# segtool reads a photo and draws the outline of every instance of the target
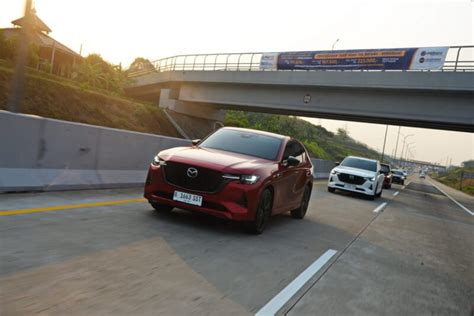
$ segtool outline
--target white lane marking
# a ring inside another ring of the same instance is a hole
[[[465,211],[472,216],[474,216],[474,212],[470,210],[466,207],[457,201],[445,192],[439,187],[436,185],[430,180],[428,181],[438,190],[451,200],[461,208]]]
[[[398,191],[396,192],[395,193],[394,191],[393,196],[397,196],[400,192]]]
[[[272,316],[280,310],[288,300],[292,298],[302,286],[322,268],[337,252],[336,250],[329,249],[320,257],[314,262],[296,278],[281,291],[255,314],[257,316]]]
[[[388,202],[383,202],[385,203],[380,204],[377,208],[372,211],[375,213],[377,213],[381,211],[386,207],[387,203]]]

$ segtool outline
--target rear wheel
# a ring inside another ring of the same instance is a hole
[[[171,212],[173,208],[174,207],[165,204],[161,204],[153,202],[150,202],[151,206],[157,211],[164,212]]]
[[[269,189],[265,189],[262,193],[257,209],[254,221],[247,223],[247,228],[251,233],[256,234],[260,234],[263,232],[267,225],[271,215],[273,198],[271,191]]]
[[[307,210],[309,203],[311,192],[310,188],[307,185],[304,190],[302,201],[300,207],[296,209],[291,211],[291,215],[293,218],[302,219],[303,219],[307,211]]]

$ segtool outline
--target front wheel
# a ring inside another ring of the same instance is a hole
[[[311,194],[311,191],[309,187],[307,185],[304,190],[302,201],[300,207],[296,209],[291,211],[291,215],[293,218],[302,219],[303,219],[307,211]]]
[[[254,221],[247,223],[247,227],[248,231],[254,234],[261,234],[266,227],[271,215],[273,199],[272,193],[269,189],[265,189],[262,193],[256,212]]]
[[[165,204],[161,204],[153,202],[150,202],[151,206],[157,211],[164,212],[171,212],[173,208],[174,207]]]
[[[333,193],[335,192],[335,188],[328,187],[328,192]]]

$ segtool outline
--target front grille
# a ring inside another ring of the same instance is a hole
[[[365,183],[365,178],[363,177],[342,173],[338,175],[339,180],[346,183],[358,185],[361,185]]]
[[[214,193],[220,190],[225,181],[222,177],[222,173],[210,169],[173,162],[168,161],[166,166],[163,168],[166,181],[171,184],[188,190],[203,192]],[[197,176],[194,178],[188,176],[187,173],[189,168],[193,168],[197,169]]]

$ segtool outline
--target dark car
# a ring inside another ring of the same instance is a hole
[[[305,216],[312,189],[313,177],[313,167],[305,147],[298,141],[287,136],[247,129],[225,127],[218,130],[202,141],[196,139],[191,147],[178,147],[162,151],[156,156],[150,166],[146,182],[144,196],[156,210],[171,211],[174,207],[208,214],[218,217],[243,222],[253,233],[261,233],[265,228],[271,215],[290,211],[294,218],[301,218]]]
[[[388,164],[381,163],[381,170],[384,175],[384,179],[383,186],[384,188],[389,189],[391,188],[392,180],[392,175],[391,166]]]
[[[397,183],[403,185],[404,185],[404,182],[405,178],[404,174],[402,170],[392,170],[392,183]]]

